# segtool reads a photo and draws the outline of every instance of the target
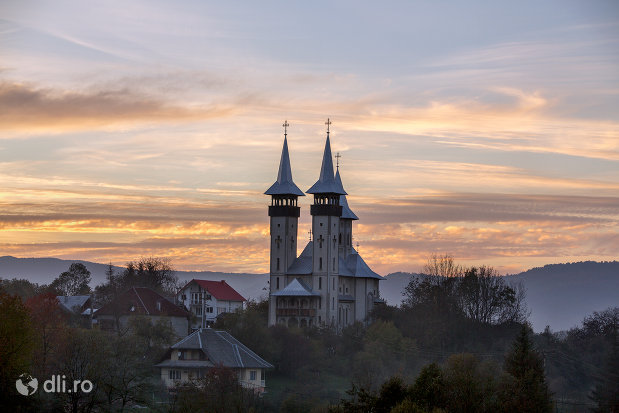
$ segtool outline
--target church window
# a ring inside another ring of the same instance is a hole
[[[334,297],[332,299],[332,308],[334,311],[335,306]]]
[[[319,260],[319,270],[322,270],[322,257],[320,257]]]
[[[343,243],[342,242],[342,233],[340,233],[339,236],[339,244]]]
[[[322,277],[319,277],[319,288],[321,291],[322,287]]]
[[[277,262],[276,269],[279,270],[280,270],[280,258],[277,258]]]
[[[280,282],[279,277],[276,277],[276,288],[279,289],[280,287]]]
[[[336,287],[335,283],[336,281],[334,277],[333,280],[333,289],[334,291]]]
[[[322,297],[320,297],[318,301],[318,308],[321,309],[321,305]]]
[[[336,267],[336,262],[334,257],[333,259],[333,271],[335,271]]]

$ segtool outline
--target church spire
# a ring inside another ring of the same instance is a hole
[[[285,131],[284,137],[285,136],[280,162],[277,180],[265,193],[267,195],[283,195],[306,196],[296,185],[293,181],[289,156],[287,140],[287,128],[289,125],[287,121],[283,124]]]
[[[306,192],[312,194],[323,194],[327,193],[345,195],[346,193],[341,186],[337,184],[334,177],[333,162],[329,134],[330,119],[327,122],[327,134],[320,175],[318,181]]]
[[[359,219],[350,208],[347,202],[346,195],[340,195],[340,199],[339,202],[342,207],[342,214],[340,218],[344,219],[348,219],[357,220]],[[343,187],[339,171],[339,164],[336,172],[335,179],[336,183],[341,187],[343,192]]]

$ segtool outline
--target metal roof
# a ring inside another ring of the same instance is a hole
[[[358,220],[359,219],[352,211],[349,207],[347,201],[346,195],[340,195],[340,204],[342,207],[342,213],[341,218],[346,219]],[[339,168],[337,168],[335,179],[336,183],[341,187],[343,192],[345,192],[343,187],[339,171]]]
[[[319,179],[310,189],[305,192],[312,194],[327,193],[346,195],[346,193],[340,184],[335,181],[333,167],[333,163],[329,135],[328,133],[327,135]]]
[[[227,332],[207,328],[198,330],[183,339],[171,347],[173,349],[200,349],[206,354],[208,361],[216,365],[222,365],[226,367],[237,368],[273,368],[273,366],[255,353]]]
[[[283,297],[292,296],[318,296],[321,295],[313,291],[306,285],[301,281],[296,278],[286,286],[286,287],[279,291],[270,295],[275,296],[285,296]]]
[[[313,264],[312,260],[313,254],[313,241],[309,241],[300,256],[295,259],[286,272],[286,274],[293,275],[308,275],[312,274],[313,268]]]
[[[353,248],[353,253],[348,255],[346,258],[346,267],[353,273],[355,277],[368,278],[373,278],[381,280],[384,279],[380,275],[371,270],[369,266],[365,262],[359,254]]]
[[[191,283],[195,283],[201,287],[218,300],[231,301],[238,301],[243,302],[247,300],[242,296],[228,284],[223,280],[219,281],[203,280],[197,279],[193,279],[184,286],[179,290],[179,293],[186,289]]]
[[[82,306],[87,302],[90,297],[89,295],[82,295],[78,296],[57,296],[58,302],[69,311],[81,313],[82,311]]]
[[[288,195],[305,196],[305,194],[293,183],[287,142],[287,138],[285,137],[281,156],[277,180],[265,193],[267,195]]]
[[[353,253],[349,254],[346,258],[339,258],[339,275],[353,277],[383,279],[380,275],[374,272],[364,261],[354,248],[352,248]],[[309,241],[300,256],[295,259],[290,267],[286,272],[287,275],[311,275],[313,271],[313,241]]]

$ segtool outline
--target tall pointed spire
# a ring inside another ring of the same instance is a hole
[[[336,184],[334,176],[333,163],[329,133],[329,126],[331,123],[329,119],[327,122],[327,134],[320,175],[318,181],[306,192],[311,194],[326,193],[341,194],[345,195],[346,193],[341,186]]]
[[[339,203],[342,207],[342,213],[341,218],[346,219],[358,220],[359,219],[350,208],[347,202],[346,195],[340,195],[340,201]],[[339,166],[338,166],[335,177],[336,182],[344,193],[344,191],[339,171]]]
[[[287,126],[290,126],[286,121],[283,125],[285,129],[285,137],[280,162],[277,180],[265,193],[267,195],[287,195],[306,196],[296,185],[293,181],[289,156],[287,140]]]

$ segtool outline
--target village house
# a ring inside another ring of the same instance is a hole
[[[190,330],[195,331],[200,328],[205,328],[214,324],[218,316],[225,313],[233,312],[238,309],[242,309],[246,299],[223,280],[219,281],[213,281],[193,279],[178,291],[177,298],[177,303],[189,311],[194,315]]]
[[[209,328],[197,330],[174,345],[169,349],[161,362],[154,367],[160,367],[162,380],[166,387],[171,388],[178,384],[182,384],[204,377],[208,369],[215,366],[220,366],[230,368],[236,372],[239,382],[243,387],[252,389],[258,393],[263,393],[266,387],[265,382],[265,371],[274,367],[255,353],[227,332]]]
[[[97,310],[94,314],[94,318],[101,329],[108,330],[123,330],[128,329],[130,318],[136,316],[146,317],[154,324],[161,320],[169,322],[178,338],[185,337],[189,332],[189,321],[191,316],[188,312],[174,304],[160,294],[150,288],[142,287],[134,287],[122,293],[114,300]]]

